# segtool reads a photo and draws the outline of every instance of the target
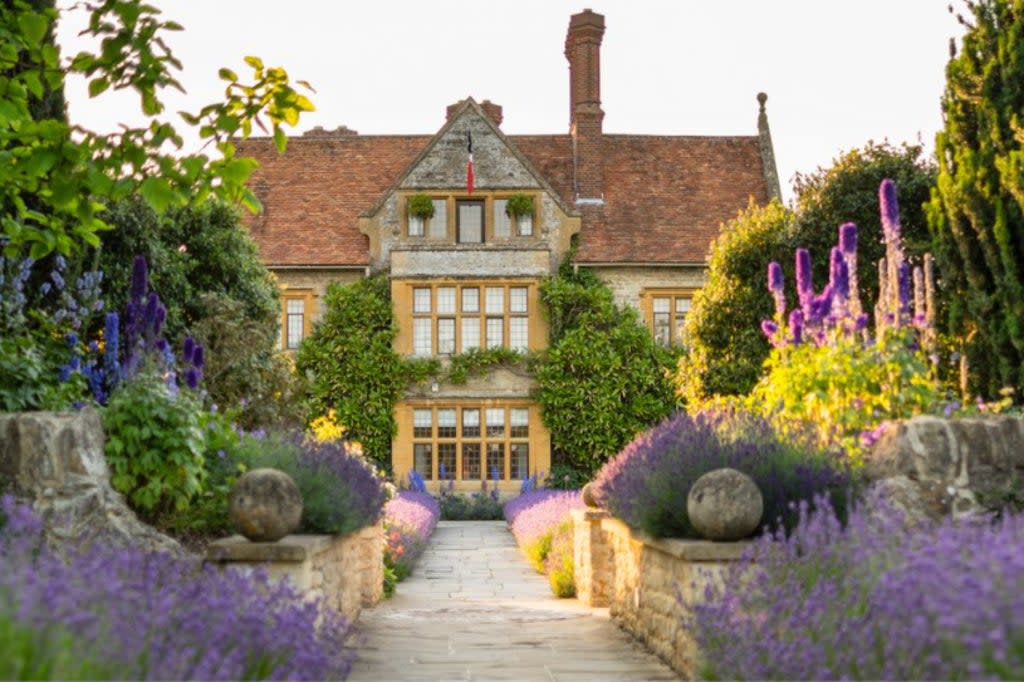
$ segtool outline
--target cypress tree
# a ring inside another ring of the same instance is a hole
[[[946,319],[949,331],[961,338],[970,369],[969,391],[992,398],[1003,386],[1015,387],[1019,401],[1024,378],[1024,176],[1024,0],[980,0],[967,4],[971,18],[957,17],[967,30],[959,54],[951,41],[951,57],[946,69],[947,84],[942,101],[944,128],[935,139],[940,173],[928,207],[928,221],[933,234],[942,294],[947,304]]]

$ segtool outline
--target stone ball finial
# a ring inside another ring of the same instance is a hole
[[[288,474],[275,469],[263,468],[249,471],[242,475],[232,488],[229,497],[229,516],[234,527],[249,540],[257,542],[275,542],[297,529],[300,523],[303,507],[301,493],[292,478]]]
[[[760,523],[763,512],[763,497],[755,482],[748,475],[734,469],[724,468],[709,472],[698,478],[690,490],[687,501],[687,511],[691,525],[702,536],[710,540],[729,541],[742,539],[751,535]]]
[[[583,487],[581,491],[581,497],[583,502],[587,507],[596,508],[601,507],[594,496],[595,486],[594,482],[588,482]]]
[[[759,92],[757,95],[757,100],[759,103],[761,113],[765,111],[765,105],[768,98],[767,94],[763,92]]]

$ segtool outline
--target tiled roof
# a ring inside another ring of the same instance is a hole
[[[286,153],[279,156],[270,138],[253,138],[239,143],[239,154],[257,159],[261,166],[253,175],[249,185],[263,204],[263,212],[248,219],[252,234],[259,247],[261,256],[268,265],[307,265],[340,266],[369,264],[369,239],[358,230],[359,215],[374,203],[430,140],[431,136],[389,136],[339,135],[332,137],[290,137]]]
[[[711,240],[718,235],[720,225],[747,206],[750,197],[762,204],[768,199],[758,137],[649,136],[606,134],[603,141],[604,161],[604,207],[584,209],[577,260],[582,263],[647,263],[705,262]],[[573,206],[571,147],[568,135],[558,136],[509,136],[512,140]]]
[[[763,204],[768,198],[758,137],[645,136],[608,134],[604,136],[604,207],[584,207],[578,261],[582,263],[702,263],[721,224],[747,205],[750,197]],[[374,205],[429,141],[431,136],[344,136],[290,139],[287,154],[279,157],[269,139],[250,139],[240,145],[240,153],[257,158],[262,163],[250,184],[264,205],[264,213],[249,221],[264,260],[271,265],[364,265],[369,262],[368,239],[358,231],[358,215]],[[548,181],[568,205],[573,207],[571,140],[568,135],[512,135],[507,137]]]

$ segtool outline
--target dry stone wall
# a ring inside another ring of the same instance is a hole
[[[890,423],[865,457],[865,473],[876,489],[914,517],[937,519],[947,515],[966,516],[983,513],[988,505],[1019,488],[1024,471],[1024,419],[1007,416],[995,416],[983,418],[946,419],[929,416],[920,416],[909,420]]]

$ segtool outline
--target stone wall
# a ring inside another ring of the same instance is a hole
[[[363,608],[376,604],[383,596],[383,553],[384,539],[382,526],[377,524],[343,537],[324,535],[290,535],[274,543],[252,542],[238,535],[211,543],[207,550],[206,561],[221,565],[251,569],[259,566],[265,568],[273,578],[290,580],[294,585],[312,597],[323,598],[323,603],[354,622]]]
[[[929,416],[921,416],[908,420],[890,423],[865,457],[865,474],[877,490],[915,517],[940,518],[945,515],[962,516],[983,513],[986,508],[1018,490],[1024,471],[1024,419],[1007,416],[980,418],[946,419]]]
[[[608,605],[613,621],[636,637],[686,679],[696,678],[697,664],[695,642],[683,626],[682,617],[686,606],[700,603],[708,583],[720,580],[725,570],[738,559],[750,542],[721,543],[700,540],[654,539],[631,530],[620,521],[599,510],[573,511],[575,576],[578,597],[589,606]]]
[[[645,289],[653,288],[664,289],[700,289],[706,282],[706,268],[700,265],[671,267],[655,267],[605,266],[592,268],[600,280],[611,289],[618,305],[627,305],[639,310],[642,295]]]
[[[175,540],[140,522],[121,495],[112,488],[104,448],[105,439],[99,414],[95,409],[88,408],[75,412],[42,412],[0,413],[0,482],[19,498],[28,501],[43,521],[48,540],[53,544],[97,542],[184,554],[184,550]]]

